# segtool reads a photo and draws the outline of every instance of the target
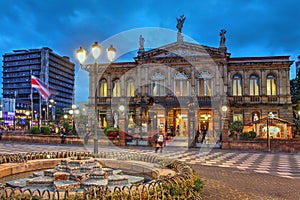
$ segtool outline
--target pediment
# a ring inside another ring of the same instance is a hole
[[[186,57],[203,56],[208,56],[209,54],[207,52],[203,51],[198,51],[180,47],[181,48],[173,49],[169,49],[164,52],[161,53],[152,57],[153,58],[159,58],[180,57]]]
[[[224,53],[217,48],[212,47],[204,46],[197,44],[184,42],[180,43],[179,42],[175,42],[158,48],[152,49],[148,51],[142,52],[139,57],[136,58],[139,59],[153,59],[172,58],[176,58],[183,57],[187,58],[192,57],[207,57],[216,56],[221,57],[219,56],[224,56]]]

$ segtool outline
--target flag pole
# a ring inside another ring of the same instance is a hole
[[[32,83],[32,69],[30,72],[31,86],[31,92],[30,96],[31,106],[31,124],[33,122],[34,116],[33,102],[33,98]]]
[[[39,130],[40,128],[42,124],[41,125],[42,117],[42,109],[41,98],[41,94],[39,94],[39,115],[38,124]]]

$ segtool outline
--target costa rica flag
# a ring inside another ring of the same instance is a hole
[[[38,78],[32,75],[31,76],[31,82],[32,88],[33,88],[37,89],[40,94],[43,98],[47,100],[53,93],[54,95],[54,92],[50,89],[49,88],[49,87]]]

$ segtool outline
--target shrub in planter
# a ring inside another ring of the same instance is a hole
[[[104,130],[104,134],[105,132],[106,136],[111,137],[115,137],[119,134],[119,130],[120,129],[111,127],[106,127]]]
[[[30,129],[30,134],[39,134],[40,132],[40,131],[39,127],[35,126],[32,126]]]
[[[249,139],[250,137],[250,136],[249,132],[244,132],[240,134],[240,139],[245,140]]]
[[[47,126],[42,126],[41,129],[41,133],[44,134],[50,134],[51,131],[49,127]]]
[[[248,132],[249,134],[250,139],[254,139],[256,137],[257,133],[254,131],[250,131]]]
[[[229,130],[230,128],[230,132],[234,132],[235,133],[237,137],[235,138],[239,139],[240,134],[242,131],[244,127],[243,122],[239,121],[235,121],[230,125]]]

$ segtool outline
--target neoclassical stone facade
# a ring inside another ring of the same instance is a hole
[[[238,120],[244,122],[244,131],[257,131],[259,136],[264,137],[263,132],[265,124],[263,120],[271,112],[279,121],[270,125],[274,133],[281,132],[271,137],[291,137],[292,108],[289,82],[291,61],[288,56],[246,57],[232,58],[225,45],[225,30],[221,30],[220,47],[210,47],[182,41],[182,33],[178,31],[178,37],[176,42],[150,50],[144,50],[144,38],[140,36],[140,46],[137,57],[131,62],[122,62],[112,63],[108,67],[99,65],[97,69],[90,69],[90,91],[89,104],[92,110],[96,110],[99,123],[99,127],[117,127],[131,135],[142,137],[149,137],[159,131],[181,137],[186,137],[190,146],[194,141],[196,130],[207,132],[207,138],[214,142],[222,140],[222,132],[223,130],[223,140],[227,133],[228,124]],[[276,129],[276,123],[280,122],[286,125]],[[227,110],[221,110],[223,106],[227,106]]]

